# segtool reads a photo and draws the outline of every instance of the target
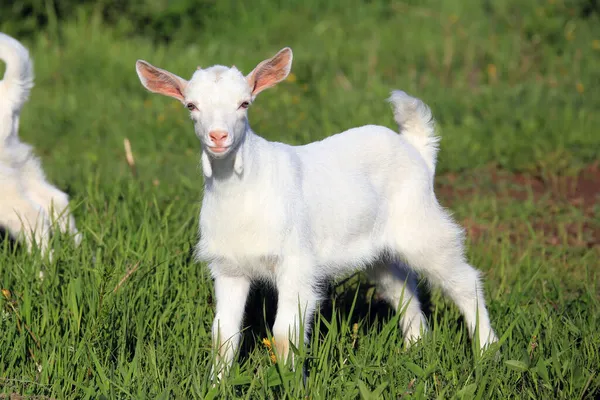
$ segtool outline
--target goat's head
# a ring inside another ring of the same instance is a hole
[[[189,81],[169,72],[153,66],[145,61],[139,59],[136,64],[137,73],[142,83],[149,91],[176,98],[189,109],[196,133],[207,153],[214,158],[223,158],[233,150],[242,139],[247,127],[247,110],[257,94],[285,79],[290,72],[293,56],[290,48],[284,48],[273,57],[258,64],[252,72],[245,76],[235,67],[226,67],[218,65],[205,69],[198,68]]]

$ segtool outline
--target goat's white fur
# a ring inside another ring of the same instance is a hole
[[[191,116],[202,147],[202,164],[205,177],[204,194],[199,224],[200,239],[196,249],[198,260],[207,261],[215,282],[216,306],[213,334],[218,359],[227,366],[232,362],[238,343],[246,299],[252,280],[263,280],[274,283],[279,293],[277,314],[273,329],[276,346],[281,357],[287,357],[289,340],[298,345],[300,320],[310,321],[320,296],[320,284],[325,279],[357,270],[366,270],[386,299],[398,310],[402,310],[401,327],[407,344],[419,338],[426,324],[417,296],[415,272],[420,273],[442,289],[459,307],[465,318],[469,333],[473,336],[478,322],[478,338],[482,348],[497,340],[488,316],[479,272],[466,262],[463,247],[463,231],[439,204],[434,194],[433,181],[438,142],[430,110],[423,102],[400,91],[394,91],[390,99],[401,134],[382,126],[371,125],[355,128],[308,145],[296,146],[270,142],[255,134],[249,127],[246,110],[237,107],[241,102],[254,100],[255,79],[269,79],[268,87],[287,77],[292,57],[290,49],[284,49],[272,59],[279,58],[279,70],[267,77],[243,76],[237,69],[220,66],[197,70],[189,82],[140,60],[136,66],[142,83],[151,91],[175,97],[192,108]],[[215,154],[209,132],[217,129],[229,132],[226,154]]]
[[[33,66],[28,50],[15,39],[0,32],[0,59],[6,63],[6,70],[3,79],[0,83],[0,187],[2,192],[0,196],[0,226],[4,227],[14,238],[24,240],[30,251],[36,243],[44,254],[52,255],[48,251],[50,230],[55,219],[61,231],[74,233],[77,244],[80,239],[74,220],[68,209],[69,200],[67,195],[46,181],[40,162],[34,155],[31,146],[20,141],[18,134],[20,113],[33,86]]]

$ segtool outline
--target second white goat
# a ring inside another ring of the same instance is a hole
[[[0,225],[5,228],[13,237],[24,241],[30,251],[36,243],[43,254],[51,256],[53,252],[49,248],[50,231],[55,220],[62,232],[73,234],[76,244],[80,242],[81,236],[76,227],[74,218],[70,212],[68,195],[49,183],[45,176],[39,159],[34,155],[32,147],[19,140],[19,123],[21,111],[34,84],[33,64],[28,51],[20,42],[4,33],[0,33],[0,60],[6,61],[6,70],[0,85]]]
[[[400,91],[394,91],[390,99],[400,133],[375,125],[358,127],[305,146],[293,146],[267,141],[254,133],[248,124],[247,110],[259,93],[285,79],[291,70],[292,50],[286,47],[272,58],[261,62],[247,77],[234,67],[216,66],[196,70],[189,81],[141,60],[136,63],[137,75],[148,90],[178,99],[189,109],[202,149],[201,156],[205,185],[199,224],[200,239],[196,249],[198,260],[207,261],[215,283],[216,311],[213,327],[213,343],[218,361],[230,366],[237,348],[247,295],[253,280],[263,280],[273,283],[278,291],[278,307],[273,332],[278,357],[287,359],[290,341],[296,345],[301,341],[300,325],[310,321],[321,294],[321,284],[325,279],[361,269],[366,271],[378,285],[379,291],[394,308],[403,311],[401,326],[407,344],[419,338],[427,325],[417,297],[416,271],[441,288],[462,310],[470,336],[477,333],[482,348],[497,340],[488,316],[479,272],[465,261],[463,231],[436,200],[433,184],[438,142],[430,110],[423,102]]]

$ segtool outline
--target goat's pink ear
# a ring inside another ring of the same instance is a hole
[[[139,59],[136,63],[136,71],[143,86],[150,91],[175,98],[184,103],[184,90],[188,83],[186,80],[165,70],[155,67],[147,62]]]
[[[275,56],[267,60],[261,62],[246,78],[251,89],[253,97],[262,91],[284,80],[288,75],[291,69],[293,55],[292,51],[288,46],[278,52]]]

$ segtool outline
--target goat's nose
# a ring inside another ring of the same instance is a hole
[[[209,132],[209,136],[211,139],[215,144],[219,144],[223,141],[228,137],[228,132],[221,130],[216,130]]]

